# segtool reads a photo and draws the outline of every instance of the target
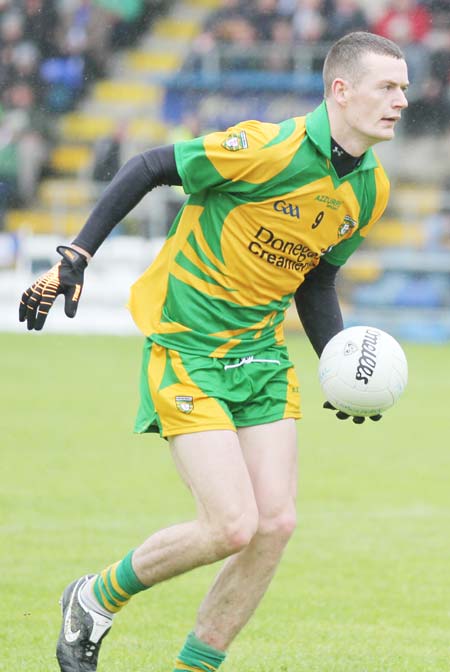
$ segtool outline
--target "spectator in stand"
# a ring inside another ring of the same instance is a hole
[[[4,47],[0,47],[0,92],[4,92],[6,88],[9,84],[11,80],[12,62],[12,55],[11,50]],[[0,103],[3,98],[3,94],[0,94]]]
[[[3,227],[3,220],[6,208],[16,205],[17,201],[17,183],[19,170],[18,165],[17,153],[16,130],[13,121],[0,108],[0,231]]]
[[[296,0],[278,0],[277,9],[280,14],[285,17],[292,18],[296,8]]]
[[[95,78],[104,74],[106,69],[106,63],[110,53],[109,43],[112,26],[112,19],[110,13],[106,10],[97,6],[93,0],[79,0],[70,9],[66,10],[61,18],[58,43],[59,47],[58,56],[67,49],[65,42],[75,40],[79,44],[83,45],[84,60],[88,66],[89,74]]]
[[[128,47],[135,42],[147,24],[151,13],[150,8],[151,4],[145,0],[95,0],[96,5],[108,11],[111,18],[110,24],[111,28],[110,34],[109,47],[114,50]]]
[[[326,32],[324,36],[325,40],[330,41],[335,41],[347,34],[354,31],[363,31],[368,30],[369,23],[366,14],[363,10],[358,0],[335,0],[334,6],[328,16],[328,23]]]
[[[11,205],[18,206],[29,206],[34,196],[48,157],[48,141],[51,135],[50,126],[47,115],[41,106],[37,104],[35,92],[32,86],[25,81],[19,82],[9,88],[5,96],[5,128],[9,136],[6,151],[7,160],[3,165],[9,166],[9,200]]]
[[[58,25],[58,14],[56,10],[54,0],[23,0],[24,35],[24,39],[28,41],[33,42],[38,49],[43,60],[56,54],[56,29]]]
[[[2,170],[4,178],[6,173],[8,188],[8,201],[10,205],[29,205],[35,195],[37,184],[47,158],[47,141],[48,129],[45,112],[41,104],[42,83],[39,74],[40,52],[34,43],[22,40],[4,48],[2,54],[7,56],[8,66],[2,89],[2,103],[5,111],[4,120],[3,137],[7,139],[2,151]],[[19,31],[22,38],[23,32]]]
[[[447,25],[450,17],[450,0],[423,0],[421,4],[432,14],[433,18],[433,24],[443,25]]]
[[[192,53],[186,65],[195,70],[200,70],[205,62],[205,58],[214,51],[217,46],[224,43],[228,44],[234,41],[234,31],[249,19],[248,10],[243,8],[239,0],[222,0],[219,8],[210,14],[205,23],[201,33],[194,42]]]
[[[425,218],[424,225],[425,241],[424,245],[426,250],[431,251],[440,251],[444,249],[450,251],[450,203],[444,203],[440,210],[429,215]],[[448,188],[450,185],[444,185]]]
[[[126,122],[118,122],[115,128],[111,134],[98,138],[94,144],[94,153],[91,177],[97,183],[107,184],[111,181],[124,161],[123,152],[123,146],[127,139],[127,134],[128,130]]]
[[[292,72],[294,67],[293,49],[294,41],[294,33],[292,23],[290,19],[286,17],[281,17],[276,20],[272,27],[270,48],[267,53],[264,66],[267,71],[276,72]]]
[[[20,43],[24,38],[24,20],[19,10],[6,8],[0,13],[0,44],[2,49],[12,49]]]
[[[262,62],[257,53],[257,34],[256,29],[252,22],[243,17],[227,23],[226,30],[222,29],[222,35],[225,42],[232,44],[235,48],[229,52],[225,52],[221,58],[221,69],[234,71],[257,70],[262,68]]]
[[[278,4],[278,0],[255,0],[254,11],[253,9],[251,21],[256,30],[257,41],[269,42],[272,38],[272,33],[275,22],[282,17],[277,8]]]
[[[84,89],[89,77],[86,65],[86,49],[87,43],[86,34],[77,27],[70,27],[68,31],[63,34],[59,47],[59,52],[57,56],[44,61],[41,68],[42,76],[47,84],[46,106],[50,112],[57,114],[67,112],[73,109]]]
[[[324,0],[298,0],[296,8],[292,18],[295,39],[299,42],[309,44],[318,42],[325,38],[327,27],[327,22],[324,13]]]
[[[222,0],[219,8],[210,14],[205,23],[204,28],[198,40],[203,46],[203,51],[208,50],[214,46],[216,42],[229,41],[229,31],[228,26],[243,18],[249,18],[247,11],[241,7],[239,0]]]
[[[416,135],[430,135],[441,136],[450,132],[450,100],[448,95],[450,80],[450,22],[446,28],[441,21],[439,26],[433,26],[433,34],[430,40],[431,46],[429,72],[419,86],[415,96],[406,112],[404,128],[405,132]]]
[[[22,85],[28,86],[32,89],[34,105],[40,105],[42,98],[42,82],[39,71],[40,58],[40,54],[38,49],[33,42],[29,42],[22,41],[12,50],[11,70],[12,76],[11,87],[16,87]],[[4,94],[8,96],[8,89]]]
[[[21,29],[20,20],[16,22],[16,16],[9,14],[5,11],[0,14],[0,92],[1,100],[3,100],[4,94],[8,87],[13,83],[14,79],[13,52],[15,47],[19,44],[23,33]]]
[[[450,106],[447,93],[448,83],[444,84],[436,77],[431,75],[422,82],[417,97],[410,104],[409,109],[405,111],[404,128],[405,133],[416,136],[419,135],[430,135],[441,136],[450,131]]]
[[[450,79],[450,19],[449,24],[445,30],[440,31],[439,37],[436,33],[433,37],[433,49],[431,53],[431,61],[430,74],[440,82],[443,88],[445,88],[449,85]]]
[[[432,16],[422,3],[415,0],[390,0],[385,10],[374,25],[378,34],[386,37],[396,35],[404,43],[422,43],[425,39],[430,31],[432,23]]]
[[[390,0],[385,10],[379,18],[371,28],[373,32],[396,42],[404,51],[408,65],[412,85],[420,85],[428,75],[429,63],[429,52],[426,41],[432,26],[432,16],[422,3],[415,0]]]
[[[209,33],[215,35],[218,29],[223,24],[229,21],[233,21],[242,17],[249,18],[248,10],[243,8],[240,0],[221,0],[219,8],[210,14],[210,15],[206,21],[204,29],[204,33]]]
[[[318,45],[320,48],[320,42],[325,40],[328,25],[326,17],[326,5],[325,0],[298,0],[296,10],[292,18],[294,34],[294,40],[301,45]],[[318,49],[311,57],[306,67],[313,73],[320,73],[322,70],[325,56],[325,52]]]
[[[294,14],[297,7],[298,0],[278,0],[277,8],[279,13],[285,16],[292,18]],[[324,0],[322,4],[322,8],[321,12],[324,17],[329,16],[334,7],[334,0]]]

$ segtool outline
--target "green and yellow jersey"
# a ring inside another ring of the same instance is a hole
[[[173,224],[163,248],[155,261],[131,288],[130,309],[136,324],[153,341],[171,349],[216,357],[248,355],[284,341],[282,320],[294,294],[306,275],[323,257],[331,264],[342,265],[360,244],[386,207],[389,191],[388,178],[372,150],[367,151],[357,169],[340,180],[331,162],[330,131],[326,107],[324,103],[306,117],[293,118],[278,124],[249,121],[240,123],[224,132],[211,133],[201,138],[175,144],[175,159],[184,189],[189,196]]]

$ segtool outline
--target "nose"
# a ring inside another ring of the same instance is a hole
[[[398,97],[395,102],[394,105],[397,109],[404,109],[408,107],[408,101],[407,99],[404,91],[400,89],[398,92]]]

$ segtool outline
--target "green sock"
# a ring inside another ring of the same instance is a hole
[[[115,613],[125,606],[133,595],[148,588],[138,578],[132,566],[132,556],[134,551],[130,551],[123,560],[119,561],[103,570],[96,578],[93,587],[94,594],[100,604],[109,612]]]
[[[193,631],[188,636],[178,658],[173,672],[215,672],[219,667],[225,658],[225,652],[218,650],[203,642],[196,637]]]

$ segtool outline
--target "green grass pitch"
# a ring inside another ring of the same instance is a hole
[[[304,418],[299,424],[300,476],[299,527],[286,552],[280,570],[254,618],[232,646],[223,672],[450,672],[450,420],[450,346],[405,346],[410,368],[410,383],[402,399],[379,424],[368,422],[361,426],[336,420],[331,412],[322,410],[315,355],[304,338],[290,336],[290,348],[302,385]],[[60,624],[58,601],[62,589],[72,578],[114,562],[158,528],[183,520],[194,511],[190,496],[174,472],[165,443],[158,438],[131,434],[136,405],[141,344],[140,338],[58,336],[26,333],[0,336],[1,381],[0,618],[0,671],[56,672],[55,643]],[[218,567],[206,567],[138,595],[117,619],[112,634],[106,639],[100,657],[99,672],[171,672],[175,657],[194,621],[196,609]]]

